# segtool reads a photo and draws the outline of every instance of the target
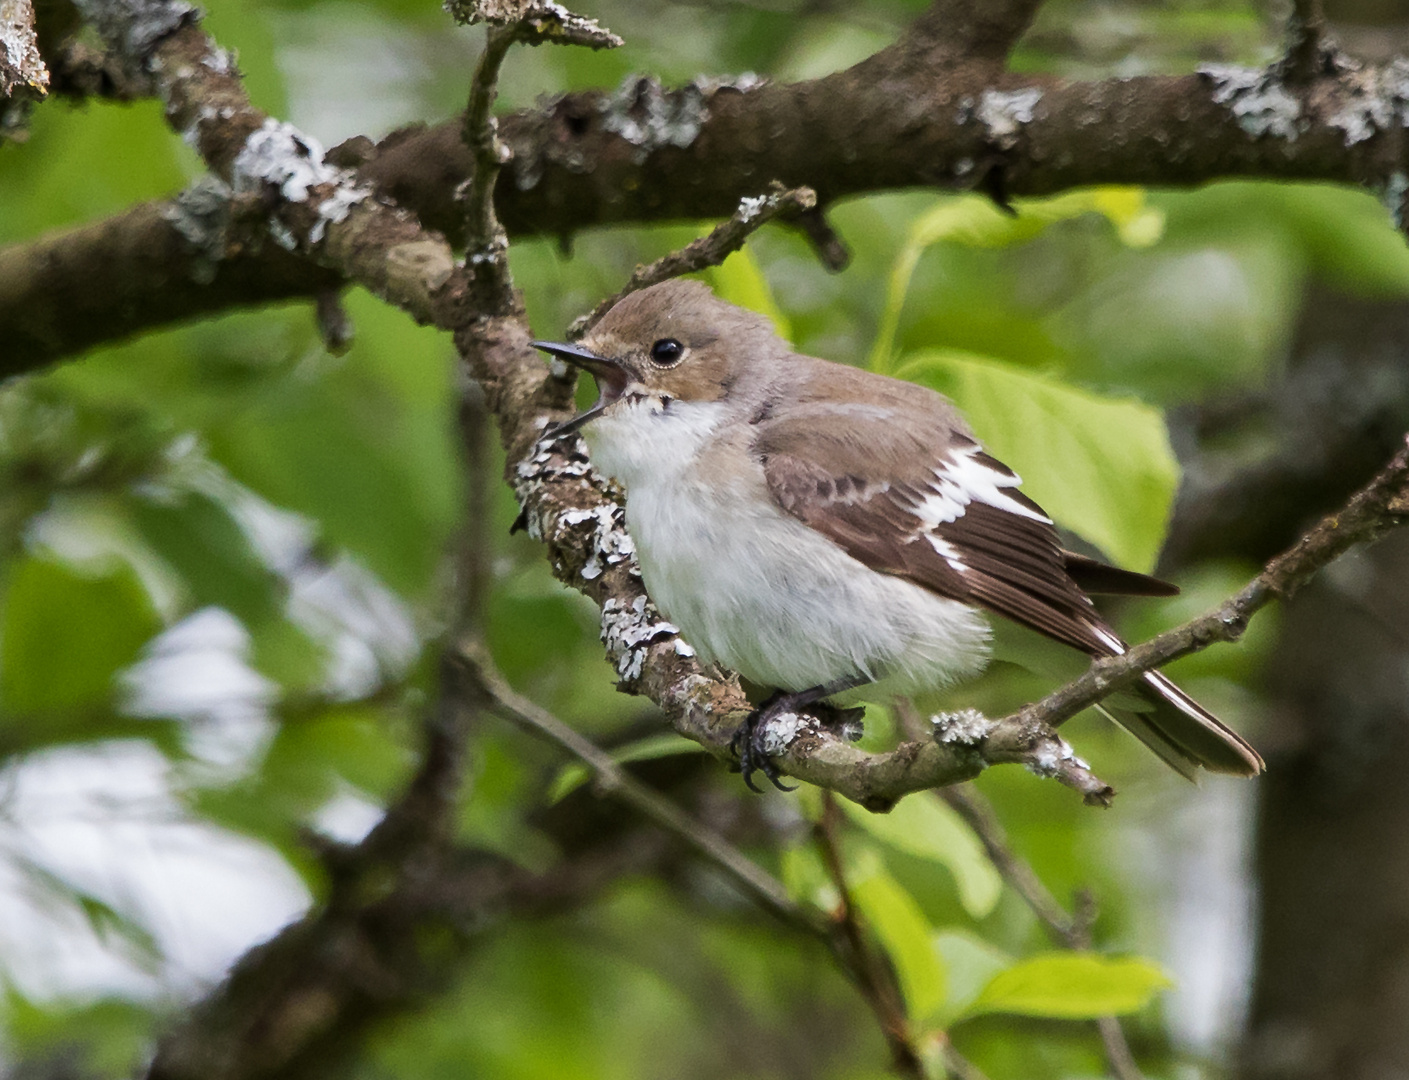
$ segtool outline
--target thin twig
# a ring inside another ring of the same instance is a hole
[[[496,216],[493,203],[494,188],[501,168],[511,159],[511,153],[497,135],[497,123],[490,113],[497,94],[498,73],[508,50],[520,38],[517,25],[493,25],[488,28],[484,47],[475,68],[462,133],[463,140],[472,153],[473,165],[465,193],[465,242],[467,259],[473,267],[477,298],[486,311],[505,313],[512,309],[512,282],[509,274],[507,236]]]
[[[886,958],[871,947],[850,892],[840,848],[840,810],[831,791],[822,793],[823,812],[815,831],[822,859],[839,899],[834,918],[835,933],[831,937],[832,950],[874,1012],[891,1051],[893,1068],[901,1076],[924,1080],[923,1060],[912,1039],[904,999],[893,970]]]
[[[1069,914],[1045,886],[1030,865],[1015,852],[1003,827],[991,805],[972,785],[966,784],[942,789],[937,794],[962,817],[978,837],[988,857],[1004,880],[1022,899],[1054,940],[1068,949],[1088,951],[1091,947],[1091,925],[1094,919],[1094,905],[1087,894],[1078,895],[1076,914]],[[1117,1080],[1143,1080],[1118,1018],[1109,1015],[1095,1021],[1111,1070]]]
[[[1053,896],[1027,862],[1017,855],[1011,846],[1005,831],[991,805],[971,784],[962,784],[938,790],[937,794],[967,823],[979,839],[988,857],[1004,880],[1022,899],[1056,941],[1068,948],[1079,948],[1080,930],[1075,920]]]
[[[1119,1018],[1114,1016],[1103,1016],[1095,1021],[1111,1071],[1117,1080],[1145,1080],[1131,1050]]]
[[[785,922],[825,941],[829,937],[824,925],[789,897],[784,886],[713,830],[688,816],[670,801],[630,775],[609,754],[551,714],[512,689],[476,647],[458,649],[453,658],[486,697],[489,709],[522,729],[559,747],[588,766],[594,774],[598,793],[619,800],[681,840],[718,867],[760,905]]]
[[[810,188],[787,189],[775,182],[769,194],[742,199],[733,216],[702,237],[648,265],[638,266],[625,287],[573,322],[567,331],[571,341],[581,338],[617,303],[627,295],[669,279],[722,263],[728,256],[742,247],[747,237],[765,224],[781,215],[796,215],[813,211],[816,206],[816,193]]]

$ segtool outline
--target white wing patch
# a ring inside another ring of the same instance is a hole
[[[970,568],[963,561],[957,549],[948,542],[931,532],[926,534],[926,538],[935,550],[948,564],[955,571],[961,573],[967,572]]]
[[[954,451],[933,472],[934,480],[920,500],[914,503],[912,510],[928,529],[954,521],[963,516],[967,506],[974,502],[982,502],[997,509],[1046,524],[1052,524],[1051,519],[1005,493],[1004,488],[1016,488],[1021,482],[1019,477],[1007,470],[999,471],[975,458],[981,449],[975,446]]]

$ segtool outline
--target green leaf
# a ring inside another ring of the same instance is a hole
[[[871,370],[891,374],[895,337],[911,279],[924,249],[941,242],[981,248],[997,248],[1030,240],[1054,223],[1094,212],[1103,215],[1114,224],[1122,241],[1132,247],[1147,247],[1161,238],[1164,222],[1163,213],[1146,205],[1143,189],[1128,187],[1102,187],[1073,191],[1046,200],[1020,200],[1015,203],[1016,215],[999,210],[989,199],[975,195],[943,198],[934,208],[912,221],[907,239],[891,271],[880,327],[867,365]]]
[[[118,560],[104,560],[100,567],[85,571],[48,557],[34,556],[21,560],[10,575],[0,630],[0,702],[12,714],[67,712],[109,707],[116,673],[136,660],[143,645],[162,628],[148,593],[130,566]]]
[[[933,796],[921,794],[903,800],[887,814],[873,813],[848,800],[839,800],[839,804],[854,822],[873,836],[897,850],[944,865],[954,875],[964,909],[975,918],[981,918],[990,913],[1001,895],[1002,881],[975,834],[949,806]]]
[[[1139,401],[1101,396],[1036,374],[965,353],[931,350],[910,355],[899,374],[946,394],[962,409],[989,450],[1023,477],[1025,491],[1058,522],[1098,547],[1120,565],[1145,572],[1153,567],[1164,537],[1180,473],[1160,411]]]
[[[682,754],[703,752],[703,747],[674,733],[670,732],[650,736],[615,749],[611,754],[613,760],[619,764],[655,759]],[[549,803],[554,804],[592,778],[593,772],[584,762],[574,762],[564,767],[549,786],[547,796]]]
[[[1059,1019],[1088,1019],[1134,1012],[1147,1005],[1157,992],[1173,984],[1166,974],[1153,962],[1140,958],[1112,958],[1086,952],[1050,952],[1032,957],[1005,970],[993,977],[964,1014],[969,1017],[993,1012]]]
[[[721,265],[709,269],[706,274],[715,291],[722,299],[769,317],[779,336],[786,340],[792,340],[791,324],[779,307],[768,283],[750,249],[745,247],[730,255]]]
[[[852,899],[881,942],[896,969],[910,1017],[923,1017],[937,1009],[946,997],[946,979],[943,963],[931,940],[931,927],[916,901],[883,867],[880,859],[872,852],[863,852],[871,858],[857,858],[849,873]]]
[[[933,941],[943,960],[948,977],[949,993],[939,1019],[946,1022],[964,1013],[996,975],[1012,966],[1015,962],[1012,956],[971,932],[956,930],[945,930],[934,935]]]

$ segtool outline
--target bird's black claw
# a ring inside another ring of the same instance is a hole
[[[754,711],[740,724],[731,741],[731,749],[738,755],[740,770],[745,784],[753,792],[763,795],[763,790],[753,782],[752,777],[755,772],[762,772],[777,790],[788,792],[797,791],[797,786],[784,784],[780,779],[782,774],[770,757],[764,743],[767,721],[771,718],[773,702],[769,702]]]

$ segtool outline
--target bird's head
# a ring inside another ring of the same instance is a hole
[[[631,294],[615,305],[578,345],[535,341],[537,347],[593,374],[601,394],[597,403],[563,427],[576,430],[619,403],[652,398],[664,405],[674,402],[718,402],[728,397],[749,363],[764,355],[786,354],[788,346],[777,338],[767,318],[723,301],[700,282],[677,278]]]

